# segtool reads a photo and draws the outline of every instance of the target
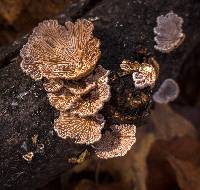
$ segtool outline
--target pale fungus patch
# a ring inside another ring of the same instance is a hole
[[[182,27],[183,23],[183,19],[176,14],[171,11],[164,16],[164,15],[157,17],[157,25],[154,29],[154,32],[156,35],[154,39],[157,45],[154,46],[155,49],[164,53],[168,53],[172,51],[178,47],[183,41],[185,39],[185,35],[183,32]]]
[[[67,137],[74,139],[75,141],[75,143],[82,144],[91,144],[97,141],[101,138],[101,129],[103,128],[104,124],[104,122],[101,122],[94,117],[86,117],[84,118],[66,113],[61,112],[59,117],[55,122],[54,126],[54,130],[57,132],[58,136],[64,139],[69,138]]]
[[[153,88],[158,77],[159,73],[159,66],[157,62],[154,58],[149,58],[148,61],[140,64],[140,63],[136,61],[132,62],[128,60],[123,60],[121,64],[120,65],[121,69],[127,74],[132,74],[132,76],[134,83],[135,87],[139,89],[142,89],[149,86],[152,88]]]
[[[138,71],[133,72],[132,77],[136,88],[142,89],[149,86],[152,88],[154,87],[155,83],[155,82],[157,78],[156,72],[153,66],[152,65],[143,63],[138,70]]]
[[[136,127],[133,125],[124,124],[122,125],[114,125],[110,127],[111,131],[106,131],[106,133],[102,135],[102,137],[99,141],[94,144],[95,152],[96,156],[100,158],[105,159],[123,156],[127,154],[127,153],[131,148],[136,141],[136,136],[135,138],[136,131]]]
[[[167,79],[163,82],[158,90],[159,91],[156,91],[153,95],[153,100],[158,103],[162,104],[166,104],[175,100],[178,96],[180,92],[179,86],[176,81],[173,81],[175,80],[168,78],[170,79]]]
[[[32,161],[34,154],[33,152],[29,152],[21,157],[23,158],[23,159],[29,162]]]

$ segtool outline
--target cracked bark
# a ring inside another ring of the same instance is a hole
[[[47,183],[61,173],[67,170],[74,165],[68,163],[68,158],[79,155],[86,146],[75,145],[71,140],[66,141],[59,138],[53,130],[53,122],[57,114],[55,110],[49,105],[45,90],[43,89],[41,81],[36,82],[22,72],[19,66],[19,62],[13,59],[17,57],[21,48],[26,42],[27,38],[23,37],[9,46],[0,48],[0,151],[0,185],[1,189],[34,189]],[[192,65],[196,61],[186,62],[187,59],[199,44],[200,40],[200,4],[198,1],[180,0],[174,1],[165,0],[161,1],[157,0],[131,1],[133,0],[92,1],[86,0],[81,3],[78,1],[70,6],[62,13],[56,17],[61,23],[66,19],[74,20],[80,17],[93,18],[95,27],[95,34],[102,42],[101,48],[102,54],[99,63],[103,65],[106,69],[110,69],[114,76],[119,70],[119,64],[124,59],[137,59],[138,55],[133,52],[140,46],[147,48],[149,53],[156,57],[161,67],[160,76],[157,85],[166,78],[179,78],[181,69],[186,64]],[[172,10],[184,19],[184,31],[186,34],[186,38],[183,44],[175,51],[170,54],[162,54],[154,51],[153,28],[156,23],[156,17]],[[118,122],[109,111],[109,106],[115,105],[115,99],[123,95],[119,92],[105,107],[101,112],[106,116],[108,125]],[[118,84],[123,91],[125,83],[130,87],[129,91],[134,91],[130,78],[115,84],[111,82],[112,88],[116,88]],[[32,150],[34,154],[32,161],[28,162],[21,157]],[[44,144],[44,150],[38,150],[38,144]],[[37,143],[33,143],[32,137],[38,136]],[[140,118],[138,125],[143,122]],[[142,113],[146,111],[144,106]]]

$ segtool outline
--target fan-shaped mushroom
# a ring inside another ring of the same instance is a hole
[[[82,118],[78,116],[72,115],[67,112],[61,112],[59,118],[55,121],[54,125],[54,129],[61,138],[65,139],[68,137],[72,138],[74,139],[76,143],[83,144],[89,144],[93,143],[97,141],[101,138],[101,130],[103,127],[105,122],[102,121],[104,120],[99,120],[98,118],[94,117],[88,117]]]
[[[33,79],[38,80],[44,77],[48,79],[56,78],[60,78],[69,80],[74,79],[79,79],[89,74],[94,68],[100,55],[100,49],[99,51],[100,42],[98,39],[93,37],[92,33],[93,29],[93,25],[90,21],[83,19],[78,19],[74,25],[71,21],[66,22],[64,26],[59,25],[56,20],[48,20],[44,21],[37,26],[33,31],[32,35],[28,38],[28,42],[24,46],[21,51],[20,54],[22,58],[21,67],[23,71],[30,75]]]
[[[122,125],[114,125],[110,127],[111,131],[107,131],[106,133],[102,135],[102,137],[99,141],[94,144],[95,152],[96,156],[100,158],[106,159],[115,157],[124,156],[131,148],[136,141],[135,132],[136,134],[136,127],[133,125],[124,124]]]

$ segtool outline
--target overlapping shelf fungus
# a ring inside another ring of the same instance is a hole
[[[47,93],[50,104],[60,112],[59,116],[54,123],[54,129],[60,137],[64,139],[69,138],[73,138],[75,143],[84,144],[90,144],[97,143],[94,147],[99,147],[96,151],[96,157],[105,158],[121,156],[125,155],[135,142],[135,135],[136,129],[134,125],[109,126],[108,131],[112,130],[108,135],[114,137],[110,139],[116,144],[114,141],[118,142],[119,149],[112,145],[108,150],[102,150],[101,141],[106,145],[103,138],[107,137],[108,130],[102,136],[102,130],[106,122],[103,115],[99,113],[105,103],[109,101],[111,96],[111,91],[109,83],[109,78],[110,71],[97,64],[100,57],[100,40],[93,36],[93,30],[94,28],[93,23],[85,19],[80,19],[73,23],[69,21],[63,26],[59,24],[56,20],[48,20],[44,21],[37,26],[29,37],[27,42],[23,47],[20,53],[22,59],[21,66],[22,70],[34,80],[44,80],[43,86]],[[107,142],[109,146],[113,142]],[[101,149],[104,153],[100,153]]]

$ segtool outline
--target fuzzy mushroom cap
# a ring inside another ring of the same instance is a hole
[[[38,80],[44,77],[48,79],[56,78],[60,78],[69,80],[74,79],[79,79],[89,74],[94,68],[100,56],[100,49],[99,51],[100,42],[98,39],[93,37],[92,32],[94,28],[92,22],[84,19],[80,19],[74,24],[70,21],[65,23],[65,26],[59,25],[56,20],[46,20],[41,23],[34,29],[32,34],[29,38],[27,44],[25,44],[20,53],[22,58],[21,67],[24,72],[30,75],[33,79]]]
[[[54,126],[54,130],[57,132],[58,136],[64,139],[69,138],[67,137],[74,139],[75,141],[75,143],[82,144],[91,144],[97,141],[101,138],[101,130],[103,127],[105,122],[101,119],[101,120],[96,117],[88,117],[82,118],[78,116],[72,115],[71,115],[68,113],[61,112],[59,118],[55,121]]]
[[[75,107],[71,110],[71,113],[76,114],[82,117],[94,115],[102,108],[105,102],[109,101],[111,95],[110,94],[110,87],[108,83],[108,79],[109,71],[105,69],[101,66],[98,66],[94,71],[95,73],[90,75],[86,80],[87,83],[90,84],[95,84],[96,85],[94,89],[89,92],[86,96],[81,98],[77,103]]]
[[[178,85],[175,80],[168,78],[170,79],[167,79],[163,82],[158,90],[158,91],[153,94],[153,100],[158,103],[162,104],[166,104],[175,100],[178,96],[180,92],[180,90]]]
[[[157,25],[154,29],[154,34],[155,32],[156,36],[154,39],[157,44],[157,45],[154,46],[154,48],[164,53],[168,53],[170,52],[179,46],[183,41],[185,37],[185,35],[182,31],[183,19],[176,14],[171,11],[172,12],[170,12],[164,16],[164,15],[157,17]]]
[[[134,83],[136,88],[142,89],[148,86],[152,87],[150,88],[154,87],[157,77],[157,74],[155,68],[150,64],[143,63],[138,70],[138,71],[133,72],[132,76],[133,78]]]
[[[97,157],[104,159],[112,158],[117,157],[124,156],[131,148],[136,141],[136,136],[135,138],[136,131],[136,127],[133,125],[129,125],[125,124],[123,125],[114,125],[110,127],[112,131],[107,131],[104,135],[103,133],[102,137],[99,141],[94,144],[95,149],[95,153]]]

